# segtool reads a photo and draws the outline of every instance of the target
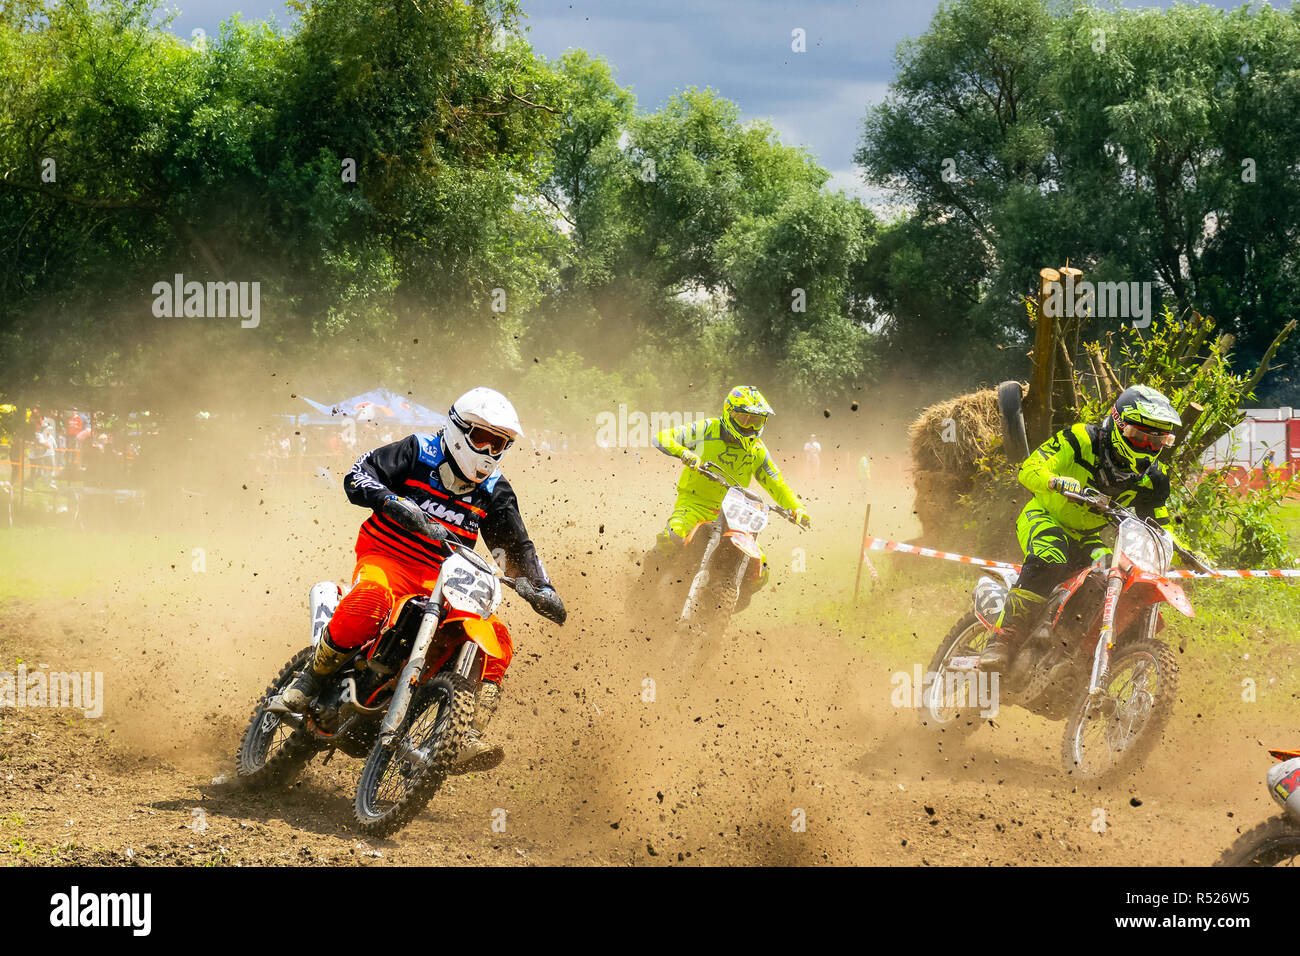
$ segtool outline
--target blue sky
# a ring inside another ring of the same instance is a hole
[[[866,107],[882,98],[893,73],[893,55],[900,40],[923,33],[939,0],[820,0],[602,0],[522,0],[530,39],[537,52],[551,59],[576,46],[609,60],[620,83],[633,89],[641,109],[654,110],[678,89],[694,86],[711,87],[739,104],[746,117],[768,119],[786,142],[805,145],[832,174],[832,185],[866,196],[851,163]],[[178,16],[172,29],[186,36],[196,27],[215,35],[220,21],[238,10],[247,20],[275,16],[286,24],[290,20],[280,0],[177,0]],[[791,51],[792,30],[805,30],[807,51],[799,55]],[[1212,5],[1231,9],[1241,4],[1220,0]],[[1130,6],[1168,6],[1160,3]]]

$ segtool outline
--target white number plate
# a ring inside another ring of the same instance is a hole
[[[730,528],[755,534],[763,530],[768,520],[767,509],[746,496],[738,489],[733,488],[729,490],[723,500],[721,509]]]
[[[444,562],[440,574],[442,597],[455,609],[469,612],[482,617],[488,617],[501,601],[500,584],[493,575],[475,566],[466,559],[458,555],[453,555]]]

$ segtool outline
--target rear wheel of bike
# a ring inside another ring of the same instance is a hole
[[[437,675],[418,692],[392,746],[386,747],[377,742],[371,751],[362,771],[354,803],[354,813],[361,830],[369,836],[385,837],[402,828],[421,811],[444,781],[471,725],[475,708],[475,686],[458,674],[445,672]]]
[[[1108,780],[1137,769],[1156,744],[1172,713],[1176,697],[1178,672],[1176,659],[1171,649],[1160,640],[1144,639],[1119,647],[1112,658],[1103,698],[1094,702],[1085,689],[1076,702],[1066,726],[1062,746],[1062,765],[1067,772],[1087,780]]]
[[[952,672],[948,663],[955,657],[979,656],[987,644],[990,633],[973,612],[961,618],[946,635],[930,662],[927,673],[930,683],[924,686],[918,712],[922,725],[929,729],[964,739],[980,727],[987,719],[980,714],[978,672]]]
[[[1287,816],[1273,818],[1243,833],[1214,865],[1222,867],[1240,867],[1244,866],[1265,867],[1283,866],[1290,867],[1300,866],[1300,824]]]
[[[282,692],[312,659],[314,648],[310,646],[301,650],[282,668],[257,705],[241,740],[237,756],[237,776],[250,786],[263,787],[283,785],[298,774],[319,748],[312,734],[304,728],[295,726],[282,715],[265,711],[267,702]]]

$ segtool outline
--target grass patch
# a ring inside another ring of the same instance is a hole
[[[122,574],[128,561],[132,567],[170,565],[189,552],[179,539],[170,536],[87,531],[35,526],[16,526],[0,534],[0,566],[8,570],[0,580],[0,601],[49,599],[81,595],[108,587]]]

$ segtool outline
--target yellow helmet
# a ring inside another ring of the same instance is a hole
[[[774,414],[773,410],[759,390],[753,386],[739,386],[732,389],[725,400],[722,417],[725,426],[746,448],[751,447],[754,441],[761,435],[768,416]]]

